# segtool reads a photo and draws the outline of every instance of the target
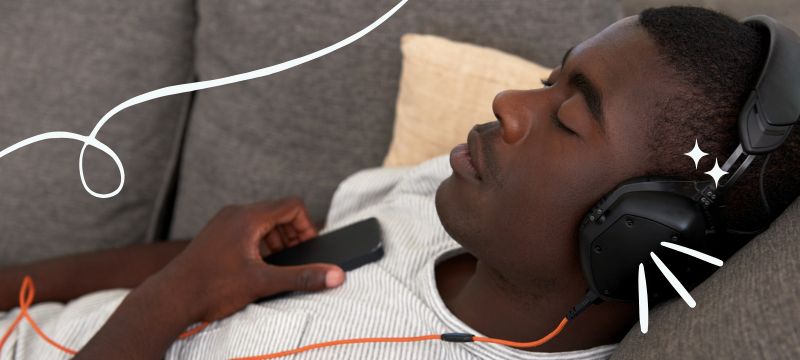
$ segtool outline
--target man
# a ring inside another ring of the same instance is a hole
[[[2,308],[12,308],[22,274],[31,274],[37,283],[37,300],[67,300],[101,288],[136,287],[133,291],[114,290],[89,295],[67,305],[44,304],[29,310],[50,337],[68,346],[82,349],[76,358],[209,358],[260,355],[325,341],[361,337],[397,337],[460,331],[514,341],[533,341],[550,332],[587,289],[578,258],[576,233],[580,219],[602,196],[627,179],[645,175],[667,175],[689,178],[705,177],[685,154],[697,138],[705,151],[713,155],[702,160],[699,169],[710,168],[714,157],[725,158],[736,146],[736,116],[763,63],[764,46],[757,31],[720,14],[697,8],[674,7],[644,11],[640,16],[624,19],[571,49],[540,90],[502,91],[492,103],[498,121],[474,127],[465,146],[456,147],[448,160],[440,157],[413,169],[377,169],[360,172],[342,183],[334,198],[328,222],[333,229],[372,215],[378,217],[384,229],[385,258],[347,274],[329,263],[287,268],[263,264],[261,257],[317,235],[298,199],[229,207],[219,212],[190,244],[177,242],[95,253],[5,270],[2,274]],[[636,320],[635,304],[603,303],[590,307],[554,338],[538,348],[520,349],[485,343],[454,344],[435,341],[387,344],[345,345],[302,352],[294,358],[464,358],[606,358]],[[795,175],[800,144],[796,133],[771,159],[764,176],[768,212],[764,216],[758,194],[759,174],[752,170],[738,184],[737,197],[729,198],[728,223],[743,229],[758,229],[775,217],[795,198],[800,187]],[[18,357],[54,357],[60,354],[23,326],[2,351]],[[186,339],[175,340],[188,326],[201,321],[212,321],[208,328]],[[252,305],[256,299],[292,290],[305,292]],[[17,314],[12,311],[0,319],[5,329]],[[725,244],[729,252],[741,244]]]

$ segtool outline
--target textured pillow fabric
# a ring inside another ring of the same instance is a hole
[[[384,166],[396,166],[413,165],[450,151],[455,145],[465,142],[469,130],[476,124],[492,121],[495,117],[492,110],[492,100],[498,92],[508,89],[528,89],[542,87],[540,79],[547,78],[551,70],[516,56],[489,48],[451,41],[437,36],[409,34],[403,36],[401,49],[403,56],[402,72],[396,108],[393,137],[388,154],[384,161]]]
[[[86,0],[64,1],[0,1],[0,150],[31,136],[50,131],[69,131],[88,136],[102,115],[130,97],[161,87],[188,81],[192,73],[192,38],[194,23],[192,0]],[[83,143],[70,140],[50,140],[31,145],[0,159],[0,266],[95,249],[115,247],[145,241],[171,168],[182,117],[188,106],[188,96],[175,96],[138,105],[113,117],[96,137],[115,151],[125,166],[126,182],[121,194],[109,199],[95,198],[83,189],[78,170],[78,158]],[[85,159],[86,180],[95,192],[106,193],[117,188],[119,176],[113,161],[98,150],[89,147]]]
[[[521,0],[439,0],[435,1],[410,1],[382,26],[351,45],[325,57],[269,77],[200,92],[196,96],[186,135],[171,233],[171,238],[187,238],[195,235],[217,210],[227,204],[279,198],[291,194],[304,198],[312,216],[318,222],[324,218],[333,192],[342,179],[359,169],[381,165],[390,143],[401,66],[400,35],[411,32],[437,34],[454,40],[489,46],[552,66],[558,62],[568,48],[611,24],[619,15],[618,3],[586,0],[545,1]],[[345,0],[245,1],[199,0],[196,70],[200,79],[205,80],[243,72],[293,59],[328,46],[361,30],[399,2],[394,0]]]
[[[650,311],[649,333],[642,335],[638,325],[633,327],[621,343],[611,359],[661,359],[665,358],[684,359],[800,359],[800,257],[800,201],[795,201],[767,230],[736,253],[717,272],[690,293],[698,305],[692,310],[679,297]]]

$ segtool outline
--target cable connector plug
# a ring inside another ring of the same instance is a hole
[[[473,339],[474,335],[466,333],[443,333],[445,334],[441,334],[441,340],[449,342],[473,342]]]
[[[588,289],[587,292],[579,303],[571,308],[568,312],[567,319],[571,321],[591,305],[594,304],[599,303],[600,300],[599,295]]]

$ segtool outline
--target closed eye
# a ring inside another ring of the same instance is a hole
[[[560,120],[556,114],[550,114],[550,118],[554,125],[564,131],[571,135],[577,136],[577,133],[568,127],[564,125],[564,123]],[[542,86],[546,88],[550,87],[555,84],[548,79],[541,79]]]
[[[577,136],[577,133],[563,124],[556,114],[551,114],[550,117],[551,120],[555,126],[563,130],[569,134],[572,135]]]

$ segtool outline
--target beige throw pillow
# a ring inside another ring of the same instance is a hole
[[[540,80],[547,77],[551,70],[516,56],[493,49],[454,41],[431,35],[407,34],[400,39],[403,60],[393,137],[388,154],[384,161],[384,166],[397,166],[414,165],[436,156],[448,153],[455,145],[465,142],[469,130],[476,124],[493,121],[492,102],[496,94],[505,89],[528,89],[542,87]]]

